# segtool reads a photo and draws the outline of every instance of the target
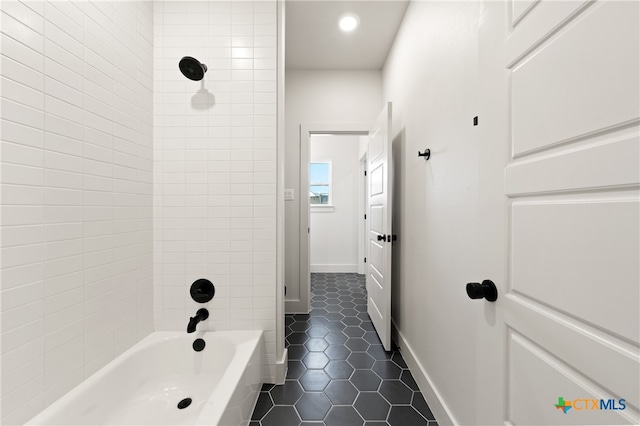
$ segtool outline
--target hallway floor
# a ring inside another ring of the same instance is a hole
[[[288,374],[284,385],[264,385],[255,408],[250,426],[375,426],[416,426],[437,424],[399,351],[385,352],[366,311],[365,275],[336,273],[315,273],[311,276],[312,310],[309,315],[287,315],[285,333],[289,359]]]

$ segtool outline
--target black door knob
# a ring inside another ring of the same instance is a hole
[[[481,283],[468,283],[466,286],[466,291],[468,295],[471,299],[480,299],[484,298],[488,301],[493,302],[497,300],[498,294],[497,289],[494,283],[490,280],[485,280]]]
[[[386,241],[386,236],[385,234],[379,235],[381,234],[377,235],[377,241]]]

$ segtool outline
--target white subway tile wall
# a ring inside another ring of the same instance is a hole
[[[276,1],[176,1],[155,3],[154,52],[155,69],[154,88],[154,252],[155,324],[157,330],[185,330],[189,319],[201,307],[190,298],[189,287],[197,278],[209,278],[217,288],[215,298],[205,305],[210,311],[210,318],[197,326],[199,330],[264,329],[267,355],[265,381],[274,381],[276,310],[276,76],[277,16]],[[178,62],[184,56],[192,56],[209,67],[202,81],[190,81],[178,70]]]
[[[86,2],[2,1],[0,6],[1,186],[1,302],[2,424],[22,424],[153,330],[153,40],[153,2]]]

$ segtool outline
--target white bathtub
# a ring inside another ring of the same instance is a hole
[[[261,331],[225,331],[221,332],[200,332],[189,334],[185,332],[157,332],[153,333],[115,359],[28,422],[29,425],[101,425],[105,424],[122,425],[247,425],[260,390],[263,344]],[[203,338],[207,346],[200,352],[193,351],[192,344],[196,338]],[[176,405],[185,398],[191,398],[192,402],[187,408],[178,409]]]

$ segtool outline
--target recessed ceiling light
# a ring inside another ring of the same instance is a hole
[[[358,27],[359,23],[359,19],[357,15],[349,13],[342,16],[339,21],[339,26],[341,30],[346,32],[350,32],[354,30]]]

